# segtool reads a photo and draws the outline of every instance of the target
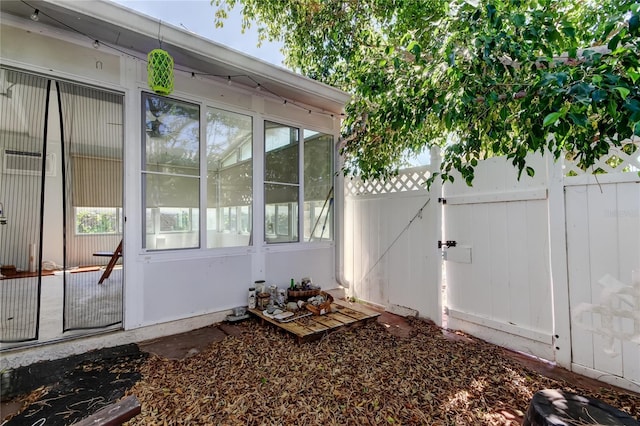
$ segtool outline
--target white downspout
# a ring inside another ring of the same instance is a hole
[[[344,222],[344,207],[345,203],[344,188],[344,176],[341,171],[342,167],[342,159],[339,152],[340,143],[335,145],[334,163],[339,167],[336,167],[337,173],[334,185],[334,194],[335,200],[334,204],[335,226],[335,274],[337,283],[341,286],[345,288],[345,296],[352,296],[351,284],[344,275],[344,241],[345,235]]]

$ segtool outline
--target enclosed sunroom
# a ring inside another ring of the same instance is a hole
[[[336,236],[339,232],[336,147],[343,108],[349,95],[107,1],[2,1],[1,6],[0,121],[0,184],[1,344],[4,367],[52,357],[36,347],[57,351],[58,355],[183,331],[223,320],[231,308],[246,303],[248,289],[256,279],[280,285],[309,276],[322,288],[336,288]],[[159,48],[172,58],[173,90],[169,93],[151,89],[148,53]]]

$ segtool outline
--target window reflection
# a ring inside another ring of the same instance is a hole
[[[207,247],[247,246],[251,244],[253,187],[252,146],[253,142],[252,117],[215,108],[207,108]]]
[[[200,198],[200,156],[199,143],[200,139],[199,106],[150,94],[143,92],[144,138],[144,152],[142,171],[144,227],[143,247],[151,250],[158,249],[193,248],[201,246],[198,229]]]
[[[298,241],[299,215],[298,211],[299,189],[299,129],[271,122],[265,122],[265,239],[268,243],[291,242]]]

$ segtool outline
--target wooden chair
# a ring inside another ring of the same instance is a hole
[[[99,284],[103,284],[104,280],[108,279],[114,267],[119,259],[122,255],[122,246],[123,242],[122,239],[114,252],[97,252],[92,255],[97,256],[106,256],[111,257],[98,283]]]

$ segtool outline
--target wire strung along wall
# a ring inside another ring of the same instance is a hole
[[[49,81],[45,78],[0,67],[0,111],[0,148],[2,159],[0,178],[0,199],[3,220],[0,225],[0,263],[2,276],[0,280],[0,342],[20,342],[38,339],[41,282],[40,261],[42,254],[43,199],[47,164],[46,143]]]
[[[105,266],[122,240],[124,223],[123,208],[123,95],[70,83],[58,82],[62,115],[61,128],[63,136],[62,151],[63,166],[64,246],[64,289],[64,331],[105,327],[122,322],[122,302],[123,276],[121,266],[117,265],[104,280]]]

